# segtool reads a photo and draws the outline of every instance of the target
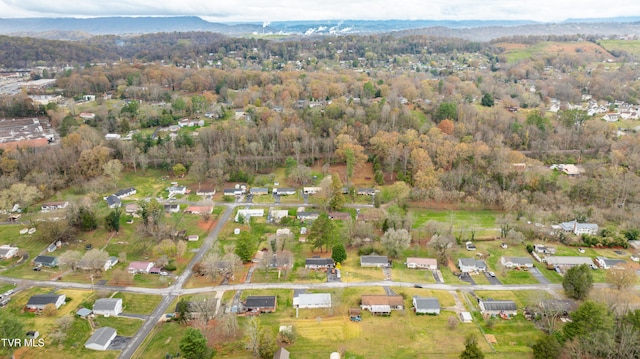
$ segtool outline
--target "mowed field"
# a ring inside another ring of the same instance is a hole
[[[620,51],[624,51],[630,54],[636,55],[640,55],[640,40],[599,40],[598,44],[605,49],[612,52]]]
[[[558,42],[542,41],[534,44],[508,43],[504,42],[493,45],[503,49],[503,53],[507,58],[509,62],[516,62],[520,60],[531,58],[537,55],[546,54],[588,54],[597,56],[601,60],[609,59],[613,57],[606,49],[595,43],[585,41],[581,42]]]

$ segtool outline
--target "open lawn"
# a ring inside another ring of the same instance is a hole
[[[151,295],[130,293],[120,292],[115,293],[112,298],[123,298],[123,310],[125,313],[140,314],[150,314],[154,311],[156,307],[161,301],[162,297],[158,295]]]
[[[127,336],[133,336],[137,331],[143,324],[145,320],[139,319],[128,318],[122,317],[109,317],[99,316],[94,319],[95,323],[101,327],[108,326],[113,328],[117,330],[118,335]]]
[[[596,44],[587,41],[579,42],[565,42],[541,41],[531,45],[516,43],[498,43],[493,46],[504,49],[503,54],[506,55],[508,62],[513,63],[521,60],[533,58],[540,55],[547,54],[576,54],[586,53],[598,56],[601,60],[612,58],[606,49]]]
[[[427,222],[431,220],[443,223],[450,225],[454,234],[462,233],[462,237],[466,240],[470,237],[473,230],[476,238],[485,237],[495,237],[499,235],[499,229],[495,222],[498,217],[503,214],[495,211],[487,210],[468,211],[466,210],[451,210],[443,211],[424,209],[412,209],[410,212],[414,218],[413,228],[418,230],[418,237],[420,237],[420,228]]]
[[[608,51],[613,53],[618,52],[626,52],[633,55],[640,55],[640,40],[617,40],[612,39],[608,40],[600,40],[596,42]]]
[[[176,322],[162,322],[157,324],[138,350],[133,357],[142,359],[151,358],[163,358],[166,353],[174,354],[180,351],[179,346],[180,340],[186,331],[187,327]]]

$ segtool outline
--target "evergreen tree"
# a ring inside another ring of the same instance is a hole
[[[326,213],[322,213],[313,223],[309,231],[308,239],[310,240],[314,250],[318,248],[322,250],[323,246],[327,250],[333,244],[335,236],[335,226],[333,222]]]
[[[336,173],[332,176],[331,193],[331,197],[329,203],[330,209],[335,211],[340,210],[343,208],[345,202],[345,198],[342,192],[342,188],[343,186],[338,174]]]
[[[207,347],[207,341],[203,334],[198,330],[194,328],[188,328],[186,332],[182,338],[181,338],[179,346],[183,356],[187,359],[206,359],[212,356],[211,350]]]
[[[478,346],[476,337],[473,335],[469,335],[465,340],[465,347],[464,351],[460,355],[460,359],[484,359],[484,354]]]
[[[571,298],[581,300],[586,298],[593,285],[593,277],[591,271],[591,269],[588,265],[584,264],[579,266],[573,267],[568,270],[563,279],[563,287],[567,296]]]
[[[347,255],[346,250],[343,244],[338,244],[332,247],[332,258],[336,263],[340,263],[344,262],[347,258]]]

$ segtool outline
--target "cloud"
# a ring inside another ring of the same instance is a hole
[[[394,19],[464,20],[475,19],[559,21],[570,18],[608,17],[623,16],[640,16],[640,2],[625,0],[610,0],[606,2],[599,0],[537,0],[487,0],[483,1],[471,0],[399,0],[395,1],[381,0],[326,0],[322,2],[306,0],[240,0],[228,1],[174,0],[96,1],[58,0],[54,2],[49,0],[0,0],[0,17],[85,17],[108,16],[151,16],[194,15],[217,21],[243,21],[260,22],[291,20],[315,20],[362,19],[371,20]]]

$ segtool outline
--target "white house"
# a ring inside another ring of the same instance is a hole
[[[360,257],[361,261],[361,267],[388,267],[389,265],[389,261],[387,256],[373,255],[364,255]]]
[[[115,134],[109,133],[105,135],[105,140],[117,140],[121,139],[121,135],[119,134]]]
[[[118,316],[123,310],[123,303],[122,298],[102,298],[95,301],[93,308],[93,313],[96,315],[102,315],[106,317],[113,316]]]
[[[239,209],[237,213],[234,220],[237,222],[239,221],[241,217],[246,221],[250,219],[252,217],[260,217],[264,216],[264,209]]]
[[[464,273],[479,272],[483,272],[487,270],[487,266],[484,260],[477,260],[473,258],[460,258],[458,261],[458,266],[463,274]]]
[[[308,194],[316,194],[322,191],[322,187],[303,187],[303,193]]]
[[[130,187],[130,188],[120,190],[114,193],[115,196],[121,199],[129,196],[134,195],[138,192],[137,191],[134,187]]]
[[[151,269],[152,268],[153,268],[155,263],[153,262],[139,261],[135,261],[130,263],[128,268],[128,272],[133,274],[140,273],[149,273]]]
[[[43,294],[39,295],[34,295],[30,297],[25,307],[29,310],[43,310],[47,304],[54,304],[57,309],[65,303],[66,298],[65,294]]]
[[[0,259],[9,259],[13,257],[18,253],[19,249],[18,247],[14,247],[7,245],[4,245],[0,246]]]
[[[289,211],[287,210],[278,210],[272,209],[270,212],[269,216],[271,220],[278,222],[283,218],[288,217],[289,215]]]
[[[574,256],[552,256],[545,258],[547,264],[560,267],[571,267],[580,265],[585,264],[590,266],[594,265],[593,261],[590,257]]]
[[[305,263],[305,268],[312,269],[326,269],[330,268],[334,266],[334,260],[331,258],[306,258]]]
[[[436,270],[437,268],[437,260],[433,258],[425,258],[409,257],[406,262],[407,268],[416,269],[423,269]]]
[[[480,310],[483,314],[485,313],[493,315],[505,314],[514,316],[517,315],[517,307],[514,301],[506,300],[480,300],[479,303]]]
[[[118,263],[119,261],[118,257],[112,256],[110,256],[105,262],[103,269],[105,271],[109,270],[110,269]]]
[[[590,223],[580,223],[575,220],[567,222],[564,222],[559,225],[562,230],[566,232],[571,232],[577,235],[588,234],[593,235],[597,235],[599,228],[598,224]]]
[[[595,261],[598,265],[599,266],[604,269],[608,269],[623,266],[626,262],[625,260],[621,259],[615,259],[603,257],[596,257]]]
[[[440,304],[437,298],[413,296],[412,302],[414,310],[416,314],[431,314],[435,315],[440,314]]]
[[[169,197],[172,197],[178,194],[183,195],[187,193],[188,191],[186,187],[185,186],[181,186],[175,185],[167,188],[167,189],[169,193]]]
[[[330,308],[332,304],[331,299],[331,293],[303,293],[293,298],[293,308]]]
[[[281,195],[281,196],[288,195],[294,195],[298,192],[293,188],[274,188],[273,191],[274,194]]]
[[[46,212],[59,209],[63,209],[67,207],[69,203],[68,201],[61,201],[59,202],[46,202],[42,204],[41,209],[42,212]]]
[[[504,267],[509,268],[533,268],[534,264],[532,258],[528,257],[514,257],[504,256],[500,258],[500,262]]]
[[[300,211],[296,213],[297,220],[298,219],[302,221],[310,220],[314,220],[318,218],[319,217],[319,213],[317,212],[310,212],[304,211]]]
[[[107,349],[117,334],[116,329],[109,327],[102,327],[97,329],[87,341],[85,344],[85,348],[95,350],[103,351]]]

